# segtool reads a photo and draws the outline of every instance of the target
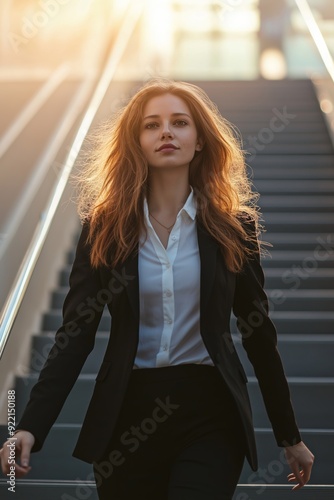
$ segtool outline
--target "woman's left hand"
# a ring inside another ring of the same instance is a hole
[[[295,490],[299,489],[305,485],[309,481],[314,460],[314,456],[304,443],[302,441],[296,445],[285,447],[285,453],[286,459],[292,471],[292,473],[287,476],[289,482],[297,481],[297,484],[291,489]]]

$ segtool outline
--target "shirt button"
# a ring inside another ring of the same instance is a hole
[[[165,264],[167,269],[171,268],[170,267],[170,263],[168,262]]]
[[[170,290],[166,290],[165,292],[165,296],[167,297],[171,297],[172,296],[172,292]]]
[[[172,240],[174,241],[178,238],[175,236],[176,235],[172,236]]]
[[[163,350],[166,351],[167,351],[168,347],[168,345],[166,344],[163,345]]]

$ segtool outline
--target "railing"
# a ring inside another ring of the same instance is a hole
[[[48,234],[49,230],[78,155],[90,127],[114,76],[116,69],[127,46],[140,15],[144,3],[139,1],[131,3],[121,26],[104,69],[73,142],[53,193],[36,229],[5,303],[0,320],[0,359],[2,356],[30,280]]]
[[[325,76],[327,71],[328,75],[323,77],[324,76],[316,75],[311,77],[318,97],[320,107],[324,113],[324,116],[332,143],[334,147],[334,68],[334,61],[333,56],[329,48],[330,46],[329,41],[327,42],[321,28],[321,24],[314,14],[307,0],[294,0],[294,2],[297,7],[314,44],[320,56],[323,65],[325,69]]]
[[[321,31],[310,7],[307,0],[295,0],[295,2],[307,27],[318,50],[322,60],[333,82],[334,82],[334,61],[324,37]]]

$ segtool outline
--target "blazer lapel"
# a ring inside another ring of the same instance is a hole
[[[135,251],[127,258],[122,267],[125,277],[127,283],[126,286],[126,290],[129,300],[132,309],[136,320],[139,324],[139,282],[138,259],[138,251]]]
[[[201,267],[200,298],[200,309],[202,313],[206,309],[213,285],[215,277],[217,254],[219,248],[218,244],[201,225],[197,223],[197,230]]]

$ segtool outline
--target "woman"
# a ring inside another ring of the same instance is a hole
[[[232,499],[246,456],[254,471],[257,467],[256,448],[245,375],[232,341],[229,326],[231,310],[235,312],[245,348],[255,370],[278,445],[283,447],[292,471],[287,480],[297,483],[293,489],[301,488],[310,478],[313,456],[301,440],[290,401],[289,390],[276,345],[276,331],[269,317],[257,242],[258,217],[246,172],[243,154],[232,130],[203,91],[194,85],[166,80],[152,80],[140,89],[106,130],[83,175],[79,209],[84,222],[70,279],[70,290],[65,300],[63,324],[20,422],[16,436],[17,454],[21,453],[21,464],[17,466],[17,476],[28,473],[30,451],[39,451],[45,439],[94,344],[94,338],[105,304],[112,315],[111,334],[103,362],[97,376],[95,388],[74,453],[76,457],[93,464],[99,499],[210,500]],[[2,451],[2,468],[7,471],[7,453],[5,445]]]

